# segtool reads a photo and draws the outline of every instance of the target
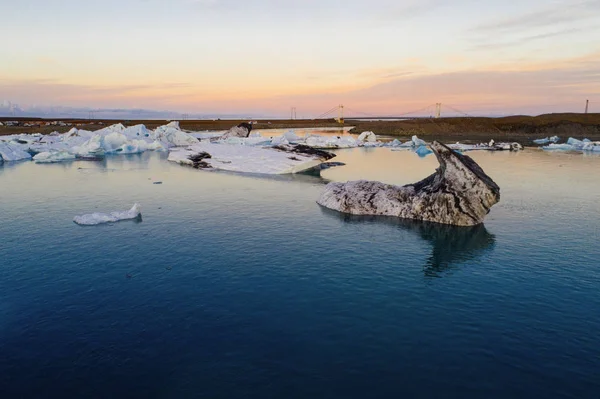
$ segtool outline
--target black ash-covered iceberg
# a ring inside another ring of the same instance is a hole
[[[329,183],[317,201],[320,205],[340,212],[358,215],[381,215],[420,220],[460,226],[472,226],[482,223],[490,208],[500,200],[500,188],[470,157],[457,153],[441,143],[434,142],[430,145],[440,164],[435,173],[420,182],[404,186],[397,186],[378,182],[361,180],[344,183]]]

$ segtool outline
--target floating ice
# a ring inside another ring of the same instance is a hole
[[[185,148],[175,148],[170,151],[168,159],[169,161],[191,166],[198,169],[212,169],[237,172],[264,174],[285,174],[298,173],[312,168],[336,156],[327,152],[311,148],[304,145],[293,145],[285,144],[275,147],[258,147],[238,145],[225,145],[207,142],[202,142]]]
[[[548,137],[540,139],[533,140],[534,143],[540,145],[551,143],[556,143],[558,142],[560,138],[557,136],[551,136],[553,137]]]
[[[305,140],[305,144],[313,148],[322,149],[332,149],[353,148],[358,147],[359,143],[353,137],[347,136],[321,136],[314,135],[308,136]]]
[[[230,129],[226,132],[223,134],[222,138],[225,139],[232,137],[246,138],[250,136],[249,135],[252,129],[252,125],[248,123],[242,123]]]
[[[471,158],[459,154],[440,143],[434,141],[431,145],[440,164],[435,173],[416,183],[400,187],[373,181],[357,181],[328,183],[317,202],[323,206],[340,212],[358,215],[382,215],[421,220],[463,226],[472,226],[482,223],[490,208],[500,200],[500,189]]]
[[[402,142],[397,139],[394,139],[394,140],[384,145],[387,147],[398,147],[402,145]]]
[[[360,134],[357,139],[358,141],[366,143],[368,142],[373,143],[377,141],[377,137],[374,132],[369,131],[365,131]]]
[[[152,138],[159,141],[164,144],[168,147],[175,146],[185,146],[195,144],[198,142],[198,139],[187,133],[180,130],[178,122],[172,122],[164,126],[158,127],[153,133]]]
[[[32,158],[30,154],[23,149],[21,145],[17,144],[0,142],[0,162],[9,162],[25,160],[29,160]]]
[[[415,151],[416,154],[420,157],[424,157],[434,152],[425,146],[419,146]]]
[[[39,153],[32,158],[37,163],[54,163],[68,161],[76,160],[76,156],[72,154],[67,151],[56,151],[52,151]]]
[[[96,225],[106,223],[111,223],[123,220],[127,220],[139,218],[141,217],[141,208],[139,204],[135,203],[131,209],[127,211],[119,211],[109,213],[111,214],[96,213],[88,214],[74,217],[74,223],[81,225]]]
[[[282,136],[290,143],[296,143],[302,140],[301,139],[301,138],[295,134],[296,133],[292,130],[288,131]]]
[[[587,139],[580,140],[570,137],[566,144],[550,144],[547,146],[541,147],[545,150],[554,151],[568,151],[591,152],[600,152],[600,142],[592,142],[591,140]]]
[[[417,147],[426,146],[427,143],[424,140],[420,139],[415,135],[413,135],[412,138],[412,143],[414,147]]]

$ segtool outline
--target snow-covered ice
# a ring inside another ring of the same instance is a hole
[[[99,224],[117,222],[123,220],[135,219],[141,217],[141,206],[136,202],[131,209],[127,211],[118,211],[112,212],[108,214],[100,213],[84,214],[86,215],[76,216],[74,218],[74,223],[81,225],[97,225]]]
[[[236,172],[263,174],[288,174],[301,172],[312,168],[333,157],[333,154],[317,151],[312,155],[294,151],[295,145],[283,145],[279,148],[236,145],[228,145],[206,142],[202,142],[188,147],[171,149],[168,159],[169,161],[191,166],[201,169],[212,169]],[[322,153],[327,156],[318,155]]]

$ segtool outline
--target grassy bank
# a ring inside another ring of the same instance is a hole
[[[363,121],[347,120],[344,126],[354,126],[353,133],[359,133],[363,131],[372,131],[379,135],[393,136],[405,140],[416,134],[426,140],[438,140],[444,142],[475,142],[488,141],[492,138],[496,141],[515,141],[525,145],[530,145],[533,139],[549,136],[557,135],[565,139],[570,136],[600,141],[600,114],[548,114],[537,116],[513,116],[497,118],[473,117],[405,120],[401,121]],[[61,119],[62,122],[72,124],[72,126],[44,126],[51,120],[33,119],[20,119],[21,123],[31,123],[40,125],[32,127],[14,127],[0,126],[0,135],[40,132],[46,134],[56,131],[64,133],[74,126],[81,129],[96,130],[117,122],[129,126],[142,123],[151,129],[164,124],[168,121],[150,120],[127,120],[123,121],[109,120],[85,120]],[[258,120],[254,127],[258,129],[315,127],[341,127],[334,119],[326,120]],[[224,130],[248,120],[186,120],[179,123],[183,129],[195,131],[210,130]],[[0,121],[11,120],[19,120],[12,118],[0,118]]]

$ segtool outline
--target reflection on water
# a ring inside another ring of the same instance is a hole
[[[424,240],[430,243],[432,247],[431,255],[427,259],[423,270],[426,277],[441,277],[445,271],[452,269],[455,264],[471,260],[493,250],[495,243],[495,236],[487,231],[483,224],[469,227],[456,226],[385,216],[359,215],[353,215],[334,211],[327,208],[321,207],[323,214],[332,217],[336,217],[347,223],[380,223],[394,226],[398,228],[416,233]]]

